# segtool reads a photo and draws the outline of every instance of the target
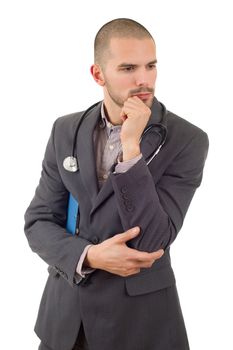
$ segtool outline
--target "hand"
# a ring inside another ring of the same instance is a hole
[[[125,102],[121,112],[121,117],[123,121],[121,132],[121,139],[123,154],[123,160],[127,160],[135,157],[140,154],[140,149],[139,145],[141,136],[148,122],[151,112],[150,108],[139,98],[136,96],[128,98]]]
[[[110,238],[99,244],[91,246],[88,251],[84,262],[86,266],[96,269],[101,269],[120,276],[126,277],[134,274],[139,273],[141,268],[150,268],[156,260],[162,256],[164,252],[162,249],[152,253],[142,252],[135,249],[129,248],[126,244],[127,241],[132,239],[138,235],[140,231],[140,227],[135,227],[123,233],[117,234],[111,238]]]

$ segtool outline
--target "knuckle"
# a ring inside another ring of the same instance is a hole
[[[146,266],[146,268],[151,268],[152,264],[151,263],[147,263]]]
[[[116,242],[122,242],[120,241],[124,240],[125,234],[123,233],[119,233],[115,235],[111,238]]]
[[[122,236],[122,233],[119,233],[115,235],[114,234],[113,238],[118,239]]]
[[[136,268],[132,269],[129,271],[128,272],[128,276],[133,275],[140,273],[140,268]]]
[[[156,260],[160,259],[161,255],[158,253],[154,258],[154,260]]]
[[[151,266],[151,264],[150,263],[146,263],[142,266],[145,268],[150,268]]]
[[[129,271],[129,269],[125,268],[123,268],[122,271],[123,276],[127,276]]]
[[[119,238],[118,239],[118,234],[115,235],[110,238],[110,239],[112,243],[117,241]]]
[[[147,268],[151,268],[154,262],[155,261],[146,261],[144,262],[143,262],[141,267]]]

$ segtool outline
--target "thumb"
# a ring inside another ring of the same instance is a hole
[[[123,122],[127,119],[127,115],[123,112],[121,112],[120,118],[121,118]]]
[[[136,226],[138,227],[134,227],[120,234],[116,235],[117,239],[118,242],[121,243],[127,242],[127,241],[132,239],[137,236],[140,232],[140,227]]]

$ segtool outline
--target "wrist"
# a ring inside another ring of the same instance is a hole
[[[140,146],[138,144],[128,143],[126,144],[122,144],[122,157],[123,161],[127,161],[132,159],[140,155],[141,151],[140,150]]]
[[[95,268],[93,269],[97,268],[96,263],[96,249],[97,245],[92,245],[88,250],[86,256],[84,260],[84,266],[86,267]]]

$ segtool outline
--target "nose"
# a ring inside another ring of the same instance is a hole
[[[149,78],[148,71],[146,69],[142,68],[143,69],[138,70],[136,75],[135,77],[135,81],[137,86],[147,86],[145,87],[149,86]]]

